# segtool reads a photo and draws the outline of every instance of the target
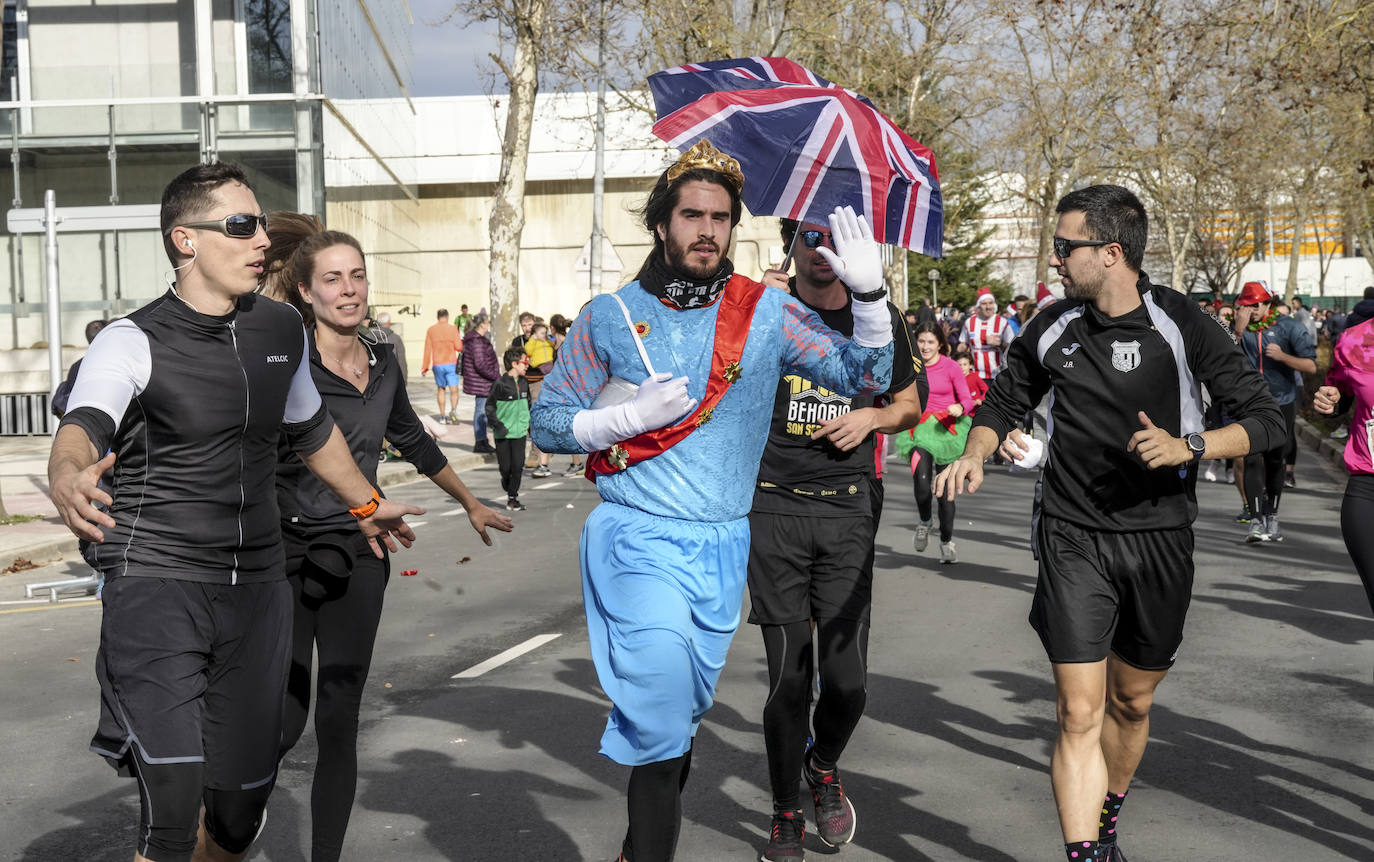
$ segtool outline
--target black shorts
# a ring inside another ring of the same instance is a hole
[[[125,575],[108,581],[102,591],[103,612],[96,672],[101,690],[101,717],[90,747],[126,775],[131,748],[136,745],[143,760],[153,764],[205,762],[205,787],[220,790],[245,790],[263,785],[275,776],[281,740],[284,696],[290,653],[292,594],[286,579],[231,586]]]
[[[1056,663],[1094,662],[1106,658],[1109,651],[1136,668],[1162,671],[1172,666],[1179,648],[1192,590],[1194,537],[1191,528],[1125,533],[1094,531],[1042,514],[1038,529],[1039,577],[1028,621],[1039,635],[1050,660]]]
[[[873,568],[874,519],[869,516],[829,517],[803,517],[754,512],[749,515],[751,538],[748,568],[748,581],[751,603],[750,624],[781,625],[812,619],[843,619],[869,623],[871,607]]]

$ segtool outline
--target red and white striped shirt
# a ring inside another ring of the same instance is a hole
[[[1002,366],[1004,346],[1009,342],[1010,329],[1005,319],[1000,315],[995,314],[987,320],[976,314],[970,316],[964,327],[962,339],[970,348],[976,373],[984,380],[990,382]]]

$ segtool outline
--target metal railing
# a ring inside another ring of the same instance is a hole
[[[51,435],[54,419],[49,410],[49,393],[18,393],[16,394],[0,394],[0,436],[22,436]]]

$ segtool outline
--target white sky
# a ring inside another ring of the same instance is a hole
[[[453,6],[451,0],[411,0],[414,23],[411,30],[413,55],[413,96],[470,95],[484,93],[491,84],[491,76],[497,70],[487,55],[495,50],[497,37],[494,23],[470,25],[458,15],[437,28],[424,22],[441,20]]]

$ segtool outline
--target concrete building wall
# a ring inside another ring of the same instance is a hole
[[[455,316],[463,303],[473,312],[488,306],[488,218],[491,201],[490,184],[421,185],[414,240],[417,249],[380,252],[366,239],[369,219],[356,217],[359,212],[382,219],[388,206],[363,199],[361,192],[345,206],[336,200],[344,190],[330,189],[329,225],[357,235],[368,254],[372,304],[376,311],[389,311],[409,350],[422,350],[425,329],[434,322],[437,309],[446,308]],[[548,320],[555,313],[571,317],[593,296],[588,272],[577,272],[577,259],[590,238],[592,214],[591,181],[560,180],[530,183],[526,192],[526,227],[522,237],[518,307]],[[645,201],[652,181],[647,178],[606,181],[603,228],[622,267],[614,281],[607,272],[607,286],[624,284],[634,277],[653,244],[633,211]],[[730,255],[738,272],[758,278],[773,253],[779,260],[783,252],[775,218],[752,218],[747,213],[737,230]],[[602,268],[613,269],[614,260],[606,259]]]

